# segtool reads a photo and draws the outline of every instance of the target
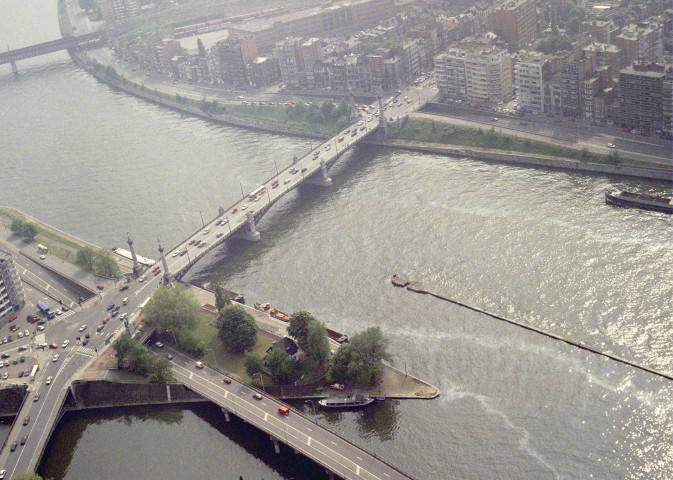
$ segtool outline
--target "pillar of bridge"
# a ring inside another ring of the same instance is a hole
[[[18,76],[19,73],[18,68],[15,61],[11,61],[11,65],[13,74],[16,76]]]
[[[227,423],[230,422],[230,413],[226,408],[222,407],[222,411],[224,415],[225,419],[225,420]]]
[[[325,161],[322,158],[320,161],[320,169],[308,179],[309,184],[325,187],[332,185],[332,180],[327,174],[327,169]]]
[[[387,123],[386,116],[385,116],[382,104],[382,100],[381,95],[378,96],[379,110],[380,113],[379,118],[379,126],[384,139],[387,138],[388,134],[387,129]]]
[[[329,470],[326,470],[327,476],[328,476],[328,480],[335,480],[335,474]]]
[[[130,250],[133,261],[133,272],[134,276],[138,275],[140,271],[140,266],[138,262],[137,256],[133,247],[133,241],[130,237],[130,235],[128,231],[127,234],[127,241],[129,245]]]
[[[159,245],[158,250],[160,254],[160,258],[163,266],[164,272],[164,281],[166,284],[170,281],[169,280],[170,275],[167,262],[164,253],[164,249],[159,240]]]
[[[278,439],[273,436],[270,436],[271,441],[273,442],[274,448],[275,453],[278,454],[280,453],[280,449]]]
[[[253,215],[248,211],[246,215],[247,218],[246,223],[238,235],[242,239],[250,241],[259,241],[261,237],[259,232],[257,231]]]

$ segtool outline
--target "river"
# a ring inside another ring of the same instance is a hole
[[[673,371],[673,275],[672,216],[605,206],[602,189],[611,185],[657,193],[671,193],[669,184],[500,165],[378,148],[360,147],[344,156],[330,172],[334,184],[328,189],[306,188],[288,196],[271,210],[258,225],[263,239],[255,244],[239,242],[215,250],[190,273],[194,282],[213,280],[246,296],[247,301],[268,301],[287,312],[306,308],[335,329],[350,334],[377,324],[390,340],[396,366],[439,387],[440,397],[434,400],[389,402],[370,411],[329,414],[317,411],[317,418],[419,478],[669,479],[673,477],[673,390],[671,382],[440,301],[392,287],[388,278],[398,272],[444,295],[596,347],[669,374]],[[11,206],[102,247],[122,245],[129,230],[140,254],[156,258],[157,238],[170,247],[197,230],[206,219],[275,172],[274,159],[280,167],[310,147],[310,141],[224,127],[189,118],[116,92],[74,67],[64,53],[19,63],[20,79],[0,71],[1,204]],[[207,477],[225,458],[233,458],[227,478],[287,478],[294,476],[267,459],[271,444],[251,450],[209,410],[169,408],[69,415],[50,445],[40,473],[59,479],[92,478],[88,469],[94,459],[106,467],[96,474],[102,480],[118,478],[118,464],[142,479],[155,476],[153,466],[167,462],[160,472],[163,478]],[[54,2],[6,0],[0,4],[0,45],[44,41],[58,38]],[[222,456],[195,454],[194,449],[210,452],[215,445]],[[311,404],[296,405],[311,414]]]

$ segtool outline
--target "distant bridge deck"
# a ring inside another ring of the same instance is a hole
[[[371,121],[359,120],[322,143],[292,164],[264,182],[260,186],[265,188],[264,192],[253,201],[248,195],[227,208],[224,214],[215,218],[198,231],[194,233],[171,250],[166,258],[170,275],[180,275],[187,271],[193,264],[218,245],[232,238],[242,238],[256,241],[259,237],[255,225],[272,206],[285,195],[300,185],[307,183],[319,185],[327,185],[331,183],[326,173],[344,153],[376,131],[379,125],[378,119]],[[193,239],[203,240],[207,245],[199,247],[188,243]],[[186,250],[189,255],[185,256],[178,254]],[[223,223],[217,225],[218,220]],[[357,132],[354,136],[353,131]]]
[[[17,61],[58,51],[96,44],[105,38],[102,33],[90,33],[84,35],[68,37],[63,38],[30,46],[7,51],[0,53],[0,64],[13,63]]]

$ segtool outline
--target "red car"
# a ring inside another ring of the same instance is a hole
[[[188,244],[189,245],[193,245],[195,243],[196,239],[193,239],[189,241]]]
[[[9,322],[11,322],[17,319],[17,315],[13,315],[9,318]]]
[[[111,317],[109,316],[105,317],[102,321],[103,324],[109,323],[107,322],[109,321]]]
[[[153,271],[154,275],[155,276],[159,275],[161,272],[160,268],[159,270],[157,270]]]
[[[238,209],[236,208],[235,208],[230,212],[233,214],[237,213]]]
[[[100,284],[95,287],[99,290],[103,290],[104,288],[104,286]]]
[[[49,346],[49,348],[56,349],[58,348],[58,345],[54,343],[50,343]]]
[[[332,389],[337,390],[344,390],[345,386],[346,385],[336,383],[335,384],[331,384],[328,386]]]
[[[61,310],[64,312],[66,312],[70,309],[66,306],[64,304],[61,308]]]
[[[160,270],[160,266],[155,266],[152,270],[152,272],[156,272]]]
[[[23,423],[24,427],[25,426],[29,423],[30,419],[30,416],[28,415],[24,418]]]
[[[231,384],[231,382],[232,382],[230,378],[226,377],[224,377],[223,380],[224,383],[227,384]]]

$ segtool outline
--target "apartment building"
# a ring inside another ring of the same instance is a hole
[[[520,108],[524,109],[531,112],[542,112],[544,109],[544,81],[552,76],[558,69],[556,58],[536,53],[526,51],[518,53],[514,67],[514,82]]]
[[[616,36],[615,41],[618,46],[624,49],[627,65],[635,61],[642,63],[655,63],[662,62],[663,58],[663,44],[662,35],[663,29],[661,25],[651,22],[641,22],[625,26],[620,34]]]
[[[460,99],[467,98],[467,90],[465,76],[465,66],[464,53],[456,48],[449,48],[447,52],[439,54],[435,58],[435,78],[440,94],[451,99]]]
[[[490,23],[494,32],[501,36],[509,43],[524,47],[533,42],[537,36],[538,30],[537,22],[538,22],[535,0],[507,0],[492,11],[490,18]]]
[[[582,51],[571,53],[562,60],[560,73],[561,77],[562,112],[563,116],[576,118],[580,116],[582,112],[582,103],[581,90],[582,82],[589,72],[593,71],[595,65],[592,61],[592,58],[586,57]]]
[[[666,67],[658,64],[647,64],[636,63],[621,70],[619,74],[619,99],[620,103],[619,114],[620,126],[632,129],[636,129],[642,132],[653,133],[656,129],[661,129],[664,111],[663,103],[664,97],[663,89],[667,75],[667,69],[670,70],[670,66]]]
[[[8,252],[0,250],[0,320],[4,320],[10,317],[14,311],[22,308],[25,304],[25,295],[20,278],[13,260],[13,256]]]
[[[612,75],[617,76],[620,70],[627,65],[625,51],[619,46],[602,43],[593,43],[586,46],[582,49],[586,57],[590,58],[592,63],[598,67],[603,66],[609,67]]]
[[[289,37],[275,44],[275,50],[279,63],[282,81],[287,85],[296,86],[300,85],[299,73],[304,70],[304,66],[303,61],[301,45],[303,43],[301,37]]]

